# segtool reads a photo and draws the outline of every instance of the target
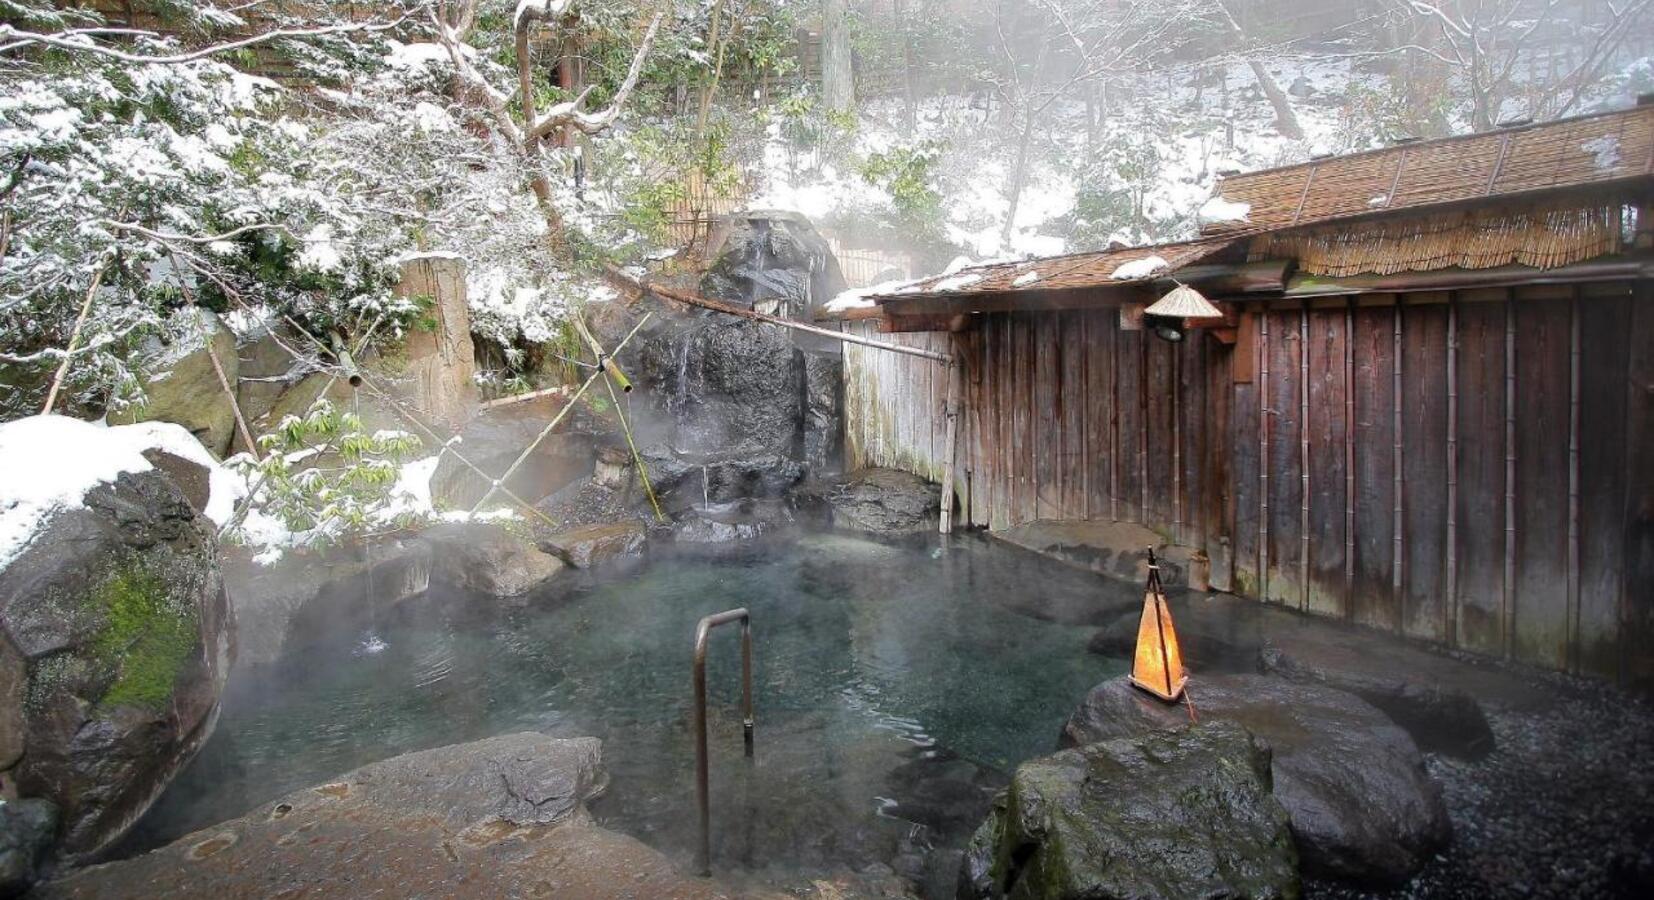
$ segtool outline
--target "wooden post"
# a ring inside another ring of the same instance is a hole
[[[1300,381],[1299,385],[1300,405],[1300,458],[1301,480],[1300,541],[1300,609],[1307,612],[1309,605],[1310,565],[1311,485],[1310,467],[1311,459],[1311,431],[1309,410],[1310,386],[1309,348],[1310,342],[1308,300],[1300,310],[1300,338],[1299,343]]]
[[[946,428],[944,444],[943,474],[940,504],[939,531],[942,535],[951,533],[953,516],[957,433],[958,433],[960,364],[957,355],[946,365],[947,384],[944,405]]]
[[[1581,354],[1581,324],[1579,291],[1576,286],[1570,305],[1569,431],[1568,450],[1568,465],[1567,608],[1569,640],[1566,661],[1568,669],[1576,673],[1580,670],[1581,548],[1580,502]]]

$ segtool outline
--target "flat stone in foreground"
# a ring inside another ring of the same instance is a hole
[[[1397,883],[1406,880],[1451,839],[1451,827],[1438,785],[1429,778],[1414,740],[1387,716],[1355,695],[1329,688],[1258,675],[1222,675],[1191,678],[1190,691],[1201,722],[1227,720],[1243,726],[1272,747],[1274,793],[1291,818],[1299,854],[1308,872],[1366,883]],[[1163,704],[1131,686],[1123,676],[1095,687],[1065,724],[1061,740],[1067,746],[1182,728],[1190,722],[1186,706]]]
[[[535,733],[520,733],[404,755],[358,769],[331,783],[303,790],[140,857],[85,869],[40,887],[33,896],[50,898],[415,897],[680,898],[698,900],[730,896],[715,882],[678,873],[665,857],[637,841],[593,825],[583,803],[606,788],[599,743],[595,738],[557,739]]]

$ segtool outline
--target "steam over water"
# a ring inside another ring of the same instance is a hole
[[[1088,688],[1126,665],[1085,652],[1093,626],[1042,621],[1010,610],[1034,605],[1060,607],[1069,621],[1102,621],[1140,599],[1140,588],[1078,572],[978,537],[962,536],[940,551],[934,535],[904,547],[834,533],[765,541],[733,553],[657,553],[629,574],[615,573],[505,611],[491,600],[433,592],[367,633],[342,634],[232,686],[215,737],[140,825],[132,847],[162,843],[360,765],[404,752],[519,730],[601,736],[612,783],[593,810],[601,823],[640,838],[687,865],[695,838],[690,665],[694,625],[705,614],[743,605],[751,610],[756,650],[757,760],[749,765],[740,755],[738,628],[715,631],[709,661],[715,865],[723,869],[806,871],[864,867],[929,847],[961,847],[1016,762],[1053,751],[1060,723]]]

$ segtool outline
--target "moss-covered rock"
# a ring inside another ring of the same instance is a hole
[[[961,874],[961,897],[1021,900],[1110,900],[1114,898],[1295,898],[1300,890],[1296,855],[1285,812],[1271,794],[1269,750],[1242,727],[1222,722],[1078,747],[1022,764],[969,845]]]
[[[233,651],[233,626],[225,595],[214,529],[160,467],[91,488],[80,508],[58,509],[21,553],[0,571],[0,673],[22,674],[0,693],[0,722],[16,722],[19,733],[0,748],[0,781],[19,796],[48,798],[61,811],[57,853],[70,862],[90,856],[119,838],[209,735]]]

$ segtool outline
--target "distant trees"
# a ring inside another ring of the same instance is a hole
[[[1385,50],[1418,54],[1450,68],[1469,96],[1471,125],[1477,130],[1491,129],[1507,114],[1521,114],[1538,119],[1561,117],[1577,111],[1587,95],[1621,58],[1620,53],[1632,36],[1654,37],[1654,0],[1602,0],[1598,3],[1561,0],[1390,0],[1388,10],[1405,41]]]
[[[852,60],[850,11],[848,0],[821,0],[822,33],[821,38],[821,83],[823,104],[826,110],[833,112],[853,110],[855,106],[855,93]]]
[[[1003,242],[1010,239],[1029,172],[1031,152],[1037,132],[1047,124],[1045,118],[1052,108],[1092,82],[1170,57],[1190,35],[1193,25],[1206,19],[1202,0],[1163,0],[1126,4],[1103,0],[1035,0],[1027,5],[999,0],[992,13],[991,26],[1000,57],[986,75],[994,82],[1005,103],[1013,130],[1014,152],[1005,190],[1008,207],[1001,234]]]

